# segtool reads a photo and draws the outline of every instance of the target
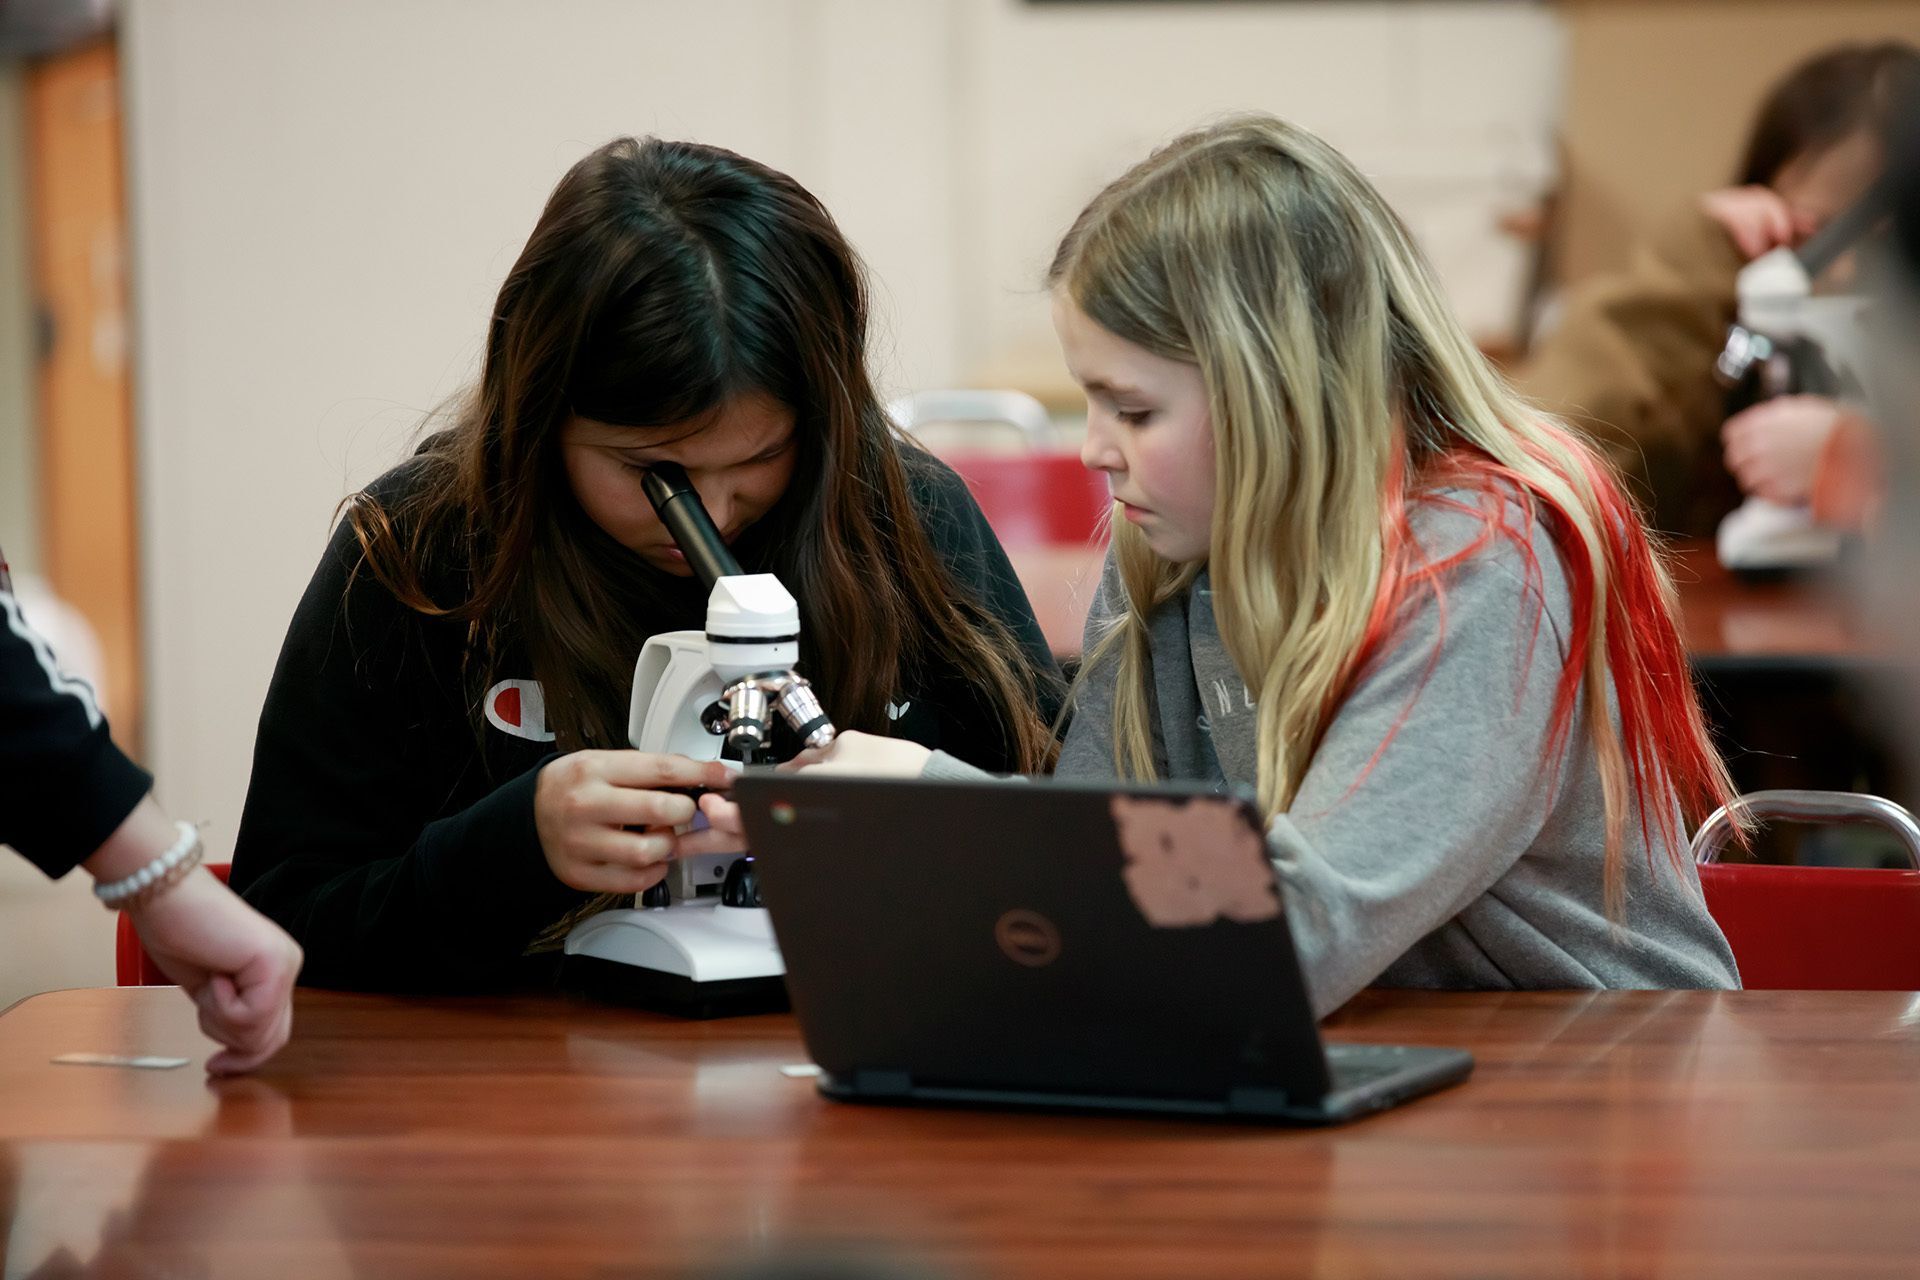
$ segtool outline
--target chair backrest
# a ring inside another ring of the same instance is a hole
[[[1044,407],[1030,395],[1016,391],[958,390],[921,392],[899,398],[887,406],[890,417],[909,434],[931,425],[951,423],[1004,424],[1016,427],[1028,446],[1023,453],[948,447],[935,450],[966,482],[998,538],[1009,549],[1103,541],[1112,501],[1105,477],[1082,466],[1077,453],[1054,446],[1051,420]]]
[[[1012,390],[956,389],[915,392],[895,399],[887,405],[887,413],[901,429],[911,434],[929,425],[944,423],[1003,424],[1016,428],[1026,437],[1029,447],[1035,450],[1047,448],[1053,432],[1051,416],[1038,399],[1026,393]]]
[[[173,985],[172,980],[161,971],[144,949],[129,917],[124,911],[118,917],[116,936],[116,984],[121,987],[138,986]],[[206,864],[206,869],[224,884],[229,880],[230,863]]]
[[[1717,861],[1734,827],[1729,813],[1723,809],[1704,822],[1693,844],[1708,908],[1727,938],[1748,989],[1920,990],[1920,827],[1905,810],[1877,797],[1821,792],[1756,792],[1740,800],[1757,819],[1786,818],[1810,822],[1864,823],[1885,828],[1899,836],[1915,863],[1915,870],[1728,864]]]

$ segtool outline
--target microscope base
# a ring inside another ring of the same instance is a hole
[[[606,998],[697,1018],[785,1009],[784,968],[765,909],[727,907],[710,898],[663,907],[608,910],[579,923],[565,939],[562,981]]]
[[[559,969],[561,986],[601,1000],[697,1020],[789,1011],[791,1006],[782,977],[742,978],[697,982],[685,975],[671,974],[592,956],[570,954]]]
[[[1779,576],[1831,566],[1841,558],[1845,543],[1842,533],[1816,524],[1807,508],[1780,505],[1752,497],[1722,520],[1716,535],[1716,552],[1722,565],[1737,574],[1760,576]]]

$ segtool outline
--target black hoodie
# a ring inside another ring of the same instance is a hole
[[[364,567],[350,527],[338,528],[292,620],[262,711],[249,792],[236,843],[231,885],[303,945],[305,984],[359,989],[441,990],[498,988],[532,976],[534,962],[522,962],[530,940],[589,897],[559,882],[544,859],[533,816],[536,774],[554,752],[531,669],[508,653],[484,691],[469,685],[465,669],[467,623],[423,615],[401,603]],[[1058,674],[1018,578],[963,482],[944,465],[918,452],[906,455],[915,504],[927,534],[956,581],[1011,629],[1050,692]],[[894,733],[991,769],[1014,770],[1000,727],[979,712],[978,693],[957,681],[933,679],[894,698]],[[405,463],[369,488],[384,501],[403,496],[420,472]],[[650,631],[700,626],[702,596],[688,594],[684,606]],[[428,567],[426,586],[457,591],[457,573]],[[1058,710],[1051,692],[1043,715]]]

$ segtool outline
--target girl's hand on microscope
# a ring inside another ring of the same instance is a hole
[[[678,839],[671,828],[694,818],[694,798],[665,789],[725,789],[731,785],[732,772],[720,762],[626,750],[582,750],[559,757],[542,768],[536,781],[535,825],[550,869],[566,885],[589,892],[640,893],[663,878],[668,861],[678,850]]]
[[[888,777],[918,777],[932,753],[928,748],[909,740],[884,737],[855,731],[842,732],[827,748],[804,751],[785,766],[803,774],[812,773]]]
[[[1793,395],[1760,402],[1729,418],[1722,428],[1725,463],[1745,494],[1788,505],[1810,500],[1821,460],[1828,442],[1846,411],[1836,402],[1817,396]]]
[[[709,792],[698,797],[698,808],[707,820],[707,828],[676,836],[675,857],[714,852],[736,852],[747,848],[743,821],[739,805],[720,792]]]
[[[917,743],[847,730],[825,749],[807,749],[779,767],[784,771],[850,775],[918,777],[931,752]],[[709,823],[707,829],[676,837],[674,856],[711,852],[731,852],[747,847],[739,806],[721,794],[711,793],[699,797],[699,809]]]

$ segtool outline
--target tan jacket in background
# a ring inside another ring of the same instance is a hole
[[[1713,366],[1736,310],[1735,279],[1745,260],[1725,230],[1702,211],[1691,206],[1663,222],[1635,252],[1627,270],[1577,286],[1557,327],[1545,335],[1515,379],[1521,391],[1593,439],[1625,478],[1655,529],[1670,534],[1706,537],[1739,501],[1739,491],[1723,463],[1720,437],[1725,391],[1714,379]]]

